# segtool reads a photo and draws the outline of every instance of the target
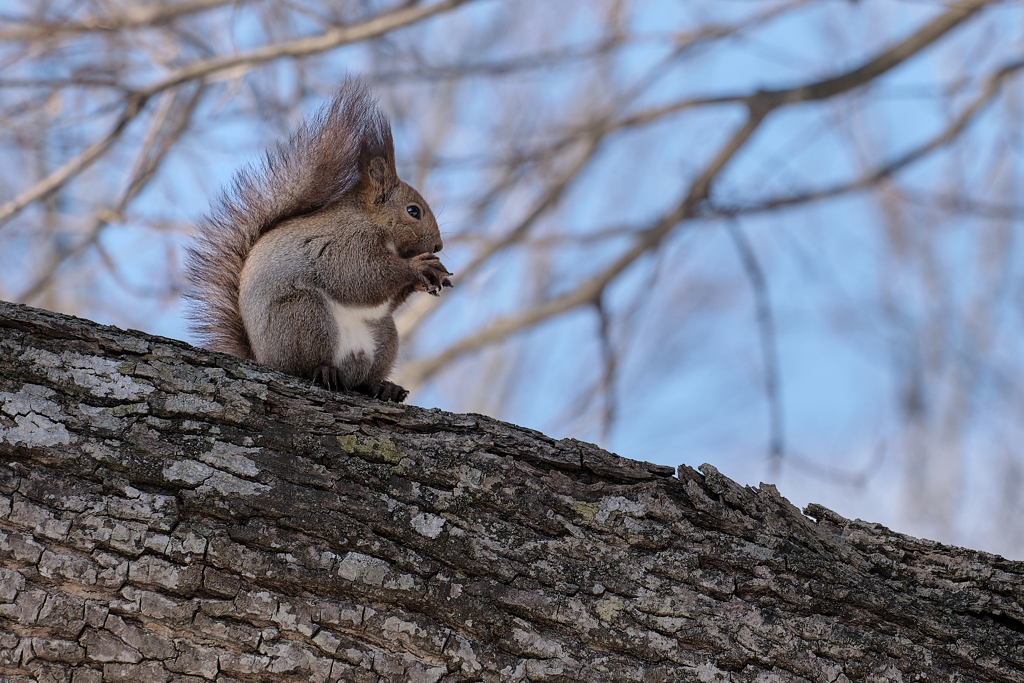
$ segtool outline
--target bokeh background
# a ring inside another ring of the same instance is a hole
[[[418,295],[400,311],[404,356],[396,375],[417,404],[491,415],[560,436],[594,441],[624,456],[670,465],[710,463],[742,483],[774,482],[797,506],[812,502],[910,534],[1024,558],[1024,211],[1021,137],[1024,16],[1022,2],[910,0],[123,0],[0,0],[0,297],[191,341],[183,316],[181,256],[196,220],[237,170],[322,104],[345,75],[367,76],[393,120],[401,175],[425,194],[439,217],[456,286],[438,299]]]

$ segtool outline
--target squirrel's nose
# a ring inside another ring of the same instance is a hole
[[[439,239],[438,241],[434,243],[433,248],[433,253],[436,253],[442,250],[444,245],[443,246],[443,241]]]

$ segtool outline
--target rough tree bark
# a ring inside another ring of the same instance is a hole
[[[0,678],[4,681],[540,681],[1024,681],[1024,563],[900,535],[875,524],[847,520],[816,504],[802,514],[769,486],[741,487],[708,466],[677,470],[623,459],[576,440],[560,440],[478,415],[458,415],[327,392],[252,364],[169,340],[36,310],[0,303]]]

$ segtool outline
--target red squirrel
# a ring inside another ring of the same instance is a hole
[[[242,170],[197,227],[197,237],[187,252],[186,275],[192,286],[190,316],[192,327],[208,348],[246,358],[335,389],[354,390],[383,400],[404,401],[409,392],[388,380],[400,343],[392,313],[416,290],[434,294],[451,285],[450,274],[436,254],[444,247],[436,220],[424,197],[397,176],[391,125],[362,81],[347,80],[330,103],[303,124],[289,140],[268,149],[261,164]]]

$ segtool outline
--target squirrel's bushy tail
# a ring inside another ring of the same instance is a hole
[[[288,140],[268,149],[262,162],[240,171],[232,184],[214,204],[210,214],[198,221],[196,239],[186,252],[185,274],[192,288],[186,296],[191,327],[207,348],[246,358],[254,357],[239,309],[239,281],[244,262],[260,236],[288,219],[312,213],[338,202],[358,184],[366,160],[381,156],[393,169],[394,161],[393,139],[388,119],[378,108],[365,82],[352,78],[342,85],[333,100],[312,117]]]

